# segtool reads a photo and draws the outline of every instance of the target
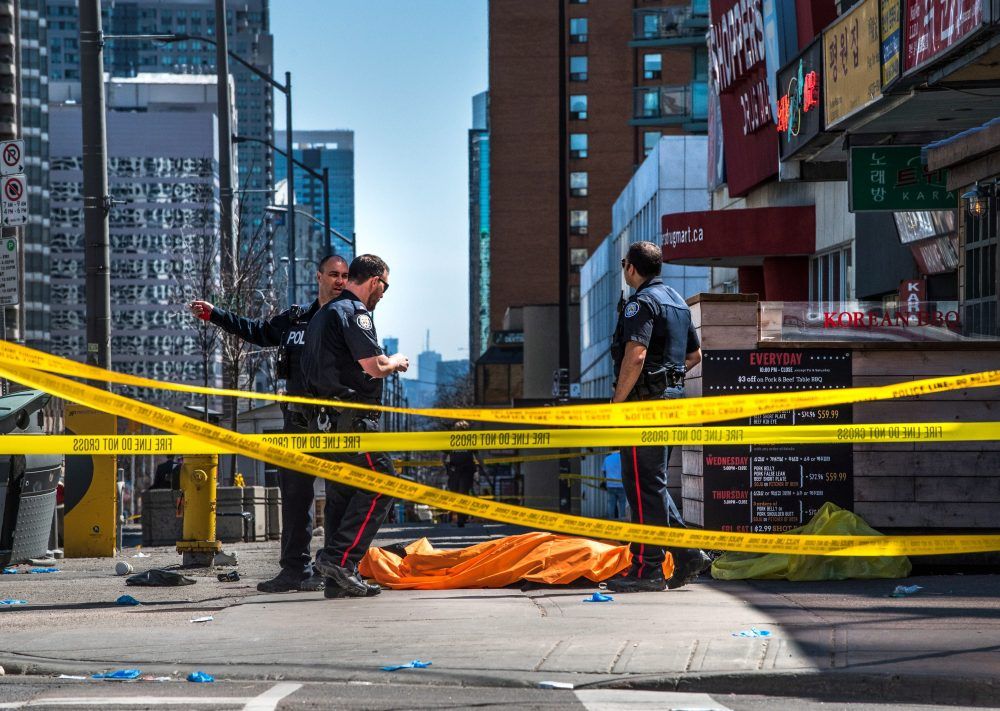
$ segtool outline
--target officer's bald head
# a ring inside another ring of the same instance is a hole
[[[318,264],[317,271],[321,273],[325,271],[329,267],[333,266],[333,263],[338,263],[343,266],[343,271],[348,271],[348,264],[345,258],[336,254],[329,254],[322,259]]]
[[[626,263],[633,266],[638,274],[645,279],[657,276],[661,273],[662,263],[662,250],[652,242],[642,241],[630,245],[626,258]]]

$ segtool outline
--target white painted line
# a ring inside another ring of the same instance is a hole
[[[98,707],[113,706],[144,706],[167,705],[188,706],[197,705],[240,706],[255,699],[251,697],[177,697],[155,696],[134,696],[130,697],[59,697],[39,698],[24,702],[4,703],[0,705],[0,709],[15,709],[37,707],[70,706],[94,706]]]
[[[251,700],[243,707],[243,711],[274,711],[281,700],[290,695],[302,687],[302,684],[296,683],[279,683],[267,691]]]
[[[732,711],[728,707],[716,701],[709,695],[697,693],[665,692],[609,689],[582,689],[574,691],[578,699],[588,711]]]

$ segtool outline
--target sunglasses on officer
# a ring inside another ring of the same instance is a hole
[[[377,277],[379,281],[383,286],[383,293],[387,292],[389,288],[389,283],[381,277]]]

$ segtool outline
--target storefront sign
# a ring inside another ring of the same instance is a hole
[[[901,342],[958,341],[975,340],[962,335],[962,319],[957,301],[927,301],[925,297],[917,301],[911,300],[908,292],[904,301],[903,291],[910,282],[903,281],[900,291],[899,302],[888,307],[881,302],[846,302],[842,303],[814,302],[760,302],[760,332],[762,341],[791,342],[821,341],[858,342],[884,341]],[[915,283],[924,284],[923,280],[914,280]]]
[[[744,532],[782,532],[806,523],[825,502],[830,501],[845,509],[853,508],[853,450],[851,444],[824,444],[820,445],[728,446],[705,445],[703,449],[704,525],[705,529]],[[702,364],[704,395],[776,392],[848,387],[852,386],[852,359],[850,350],[817,349],[705,351]],[[846,424],[852,423],[852,407],[843,405],[782,412],[758,416],[733,423],[748,425]]]
[[[885,87],[900,76],[901,32],[901,0],[880,0],[881,54],[882,70],[882,87]]]
[[[823,32],[823,65],[825,70],[823,90],[825,95],[826,125],[829,129],[881,98],[881,41],[879,29],[879,0],[864,0]]]
[[[815,206],[804,206],[705,211],[666,214],[661,217],[663,259],[672,263],[702,264],[716,266],[735,266],[757,264],[766,256],[812,255],[815,250]]]
[[[906,18],[906,72],[910,72],[935,59],[942,53],[979,28],[982,23],[982,15],[981,0],[906,0],[907,13]]]
[[[912,279],[901,281],[899,289],[899,298],[900,310],[909,315],[920,314],[922,303],[926,301],[926,281],[923,279]]]
[[[820,99],[822,67],[822,43],[818,39],[806,48],[798,58],[778,72],[779,93],[780,92],[777,127],[779,134],[779,147],[781,159],[785,160],[810,143],[823,129],[822,106]]]
[[[765,130],[772,126],[773,117],[765,61],[764,25],[762,0],[721,0],[711,3],[712,25],[709,35],[709,49],[715,82],[719,88],[729,191],[732,196],[745,195],[751,188],[777,173],[777,139],[773,131]]]
[[[850,207],[851,212],[870,211],[906,211],[937,210],[957,207],[957,194],[946,189],[947,171],[929,171],[921,164],[920,146],[880,146],[876,147],[852,147],[850,151],[849,187]]]

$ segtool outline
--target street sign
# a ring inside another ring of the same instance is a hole
[[[24,151],[23,140],[10,140],[8,141],[0,141],[0,175],[6,176],[24,172]]]
[[[19,269],[18,271],[18,244],[16,238],[6,238],[0,244],[0,307],[18,304]]]
[[[25,178],[23,174],[3,176],[0,186],[0,194],[2,209],[2,226],[14,226],[27,224],[28,218],[28,198]]]

